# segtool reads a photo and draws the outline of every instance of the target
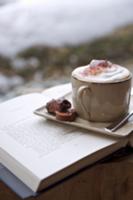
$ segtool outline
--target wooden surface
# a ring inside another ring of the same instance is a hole
[[[96,164],[83,170],[70,178],[62,182],[48,190],[41,193],[38,197],[34,198],[30,198],[27,200],[129,200],[133,199],[133,155],[131,151],[130,154],[120,157],[118,155]],[[21,200],[15,194],[0,181],[0,200]]]

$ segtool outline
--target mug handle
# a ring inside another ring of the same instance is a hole
[[[91,89],[86,85],[84,85],[82,86],[78,89],[77,96],[78,94],[78,100],[80,104],[82,109],[86,115],[87,117],[89,114],[89,120],[91,115],[90,112],[90,108],[91,104],[90,106],[91,102]],[[86,108],[83,101],[83,94],[85,90],[89,91],[89,99],[88,97],[89,105],[89,109]]]

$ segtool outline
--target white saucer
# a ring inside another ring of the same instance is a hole
[[[81,128],[86,129],[90,131],[96,132],[100,134],[104,134],[117,137],[124,137],[130,134],[133,129],[133,121],[131,120],[122,127],[116,131],[114,132],[110,132],[106,130],[106,127],[110,124],[108,123],[103,123],[91,122],[83,119],[79,117],[77,117],[75,121],[71,122],[67,121],[63,121],[57,120],[55,116],[51,114],[48,113],[46,108],[45,105],[44,106],[39,108],[34,111],[34,114],[38,115],[45,118],[49,120],[55,121],[62,124],[65,124]],[[67,99],[72,102],[71,98],[71,93],[68,94],[62,97]],[[133,96],[131,96],[130,110],[131,109],[133,109]]]

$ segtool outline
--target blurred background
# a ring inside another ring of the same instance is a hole
[[[41,91],[46,88],[57,84],[69,82],[72,70],[78,66],[88,64],[93,59],[107,59],[113,62],[126,66],[132,71],[133,69],[133,0],[73,0],[4,0],[0,0],[0,101],[11,98],[17,95],[28,92]]]

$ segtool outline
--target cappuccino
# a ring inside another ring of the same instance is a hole
[[[80,67],[76,68],[72,73],[71,81],[72,83],[72,93],[73,105],[77,112],[80,117],[89,121],[102,122],[109,122],[117,120],[119,117],[123,116],[128,112],[129,108],[130,99],[131,83],[132,75],[129,70],[119,65],[111,63],[110,61],[104,60],[92,60],[90,64]]]
[[[125,80],[129,78],[130,74],[129,70],[124,67],[120,66],[121,65],[114,64],[106,60],[92,60],[91,63],[85,66],[82,66],[77,68],[72,72],[72,76],[82,81],[92,82],[97,83],[108,83],[119,82]]]

